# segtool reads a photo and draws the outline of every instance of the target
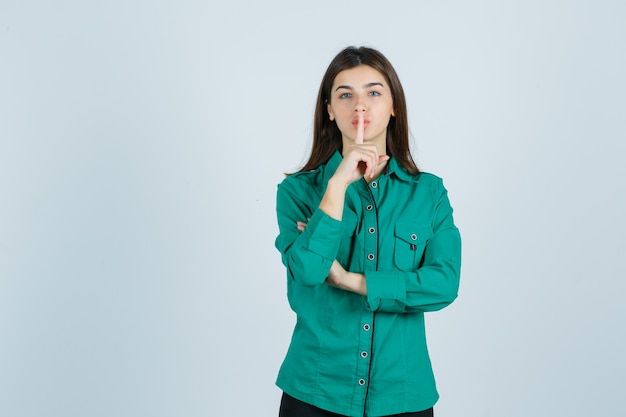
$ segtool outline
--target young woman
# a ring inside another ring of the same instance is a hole
[[[279,417],[336,416],[433,416],[432,408],[438,398],[425,338],[424,312],[440,310],[456,299],[459,283],[461,252],[460,235],[453,221],[451,206],[441,179],[418,170],[409,152],[407,113],[404,93],[397,74],[387,59],[375,49],[349,47],[338,54],[329,65],[321,83],[314,118],[314,139],[310,159],[300,171],[285,178],[277,190],[277,213],[279,232],[276,243],[287,271],[287,296],[297,320],[290,346],[277,379],[277,384],[283,391]]]

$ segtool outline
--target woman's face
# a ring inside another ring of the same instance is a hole
[[[355,141],[358,118],[358,114],[362,113],[364,117],[364,143],[377,146],[381,154],[385,154],[386,131],[391,116],[395,116],[391,91],[384,76],[372,67],[365,65],[361,65],[356,67],[342,71],[337,75],[333,83],[327,109],[330,119],[335,121],[342,134],[344,148]]]

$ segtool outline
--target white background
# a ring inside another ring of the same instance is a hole
[[[420,1],[172,1],[0,1],[0,416],[276,416],[281,391],[272,384],[289,342],[294,317],[286,302],[284,269],[274,248],[276,183],[301,165],[309,152],[315,96],[324,71],[334,55],[349,44],[379,48],[394,64],[405,87],[414,149],[419,166],[444,178],[465,243],[460,298],[446,310],[427,315],[429,343],[441,398],[436,408],[437,417],[625,416],[625,308],[626,202],[626,3],[618,0]]]

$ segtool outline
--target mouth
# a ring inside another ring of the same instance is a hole
[[[355,128],[358,126],[358,117],[354,119],[353,119],[352,123]],[[364,127],[365,127],[371,122],[368,119],[364,118]]]

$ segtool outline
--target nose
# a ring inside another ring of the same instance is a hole
[[[364,102],[363,97],[360,95],[359,95],[354,109],[356,113],[361,112],[365,112],[366,110],[366,106]]]

